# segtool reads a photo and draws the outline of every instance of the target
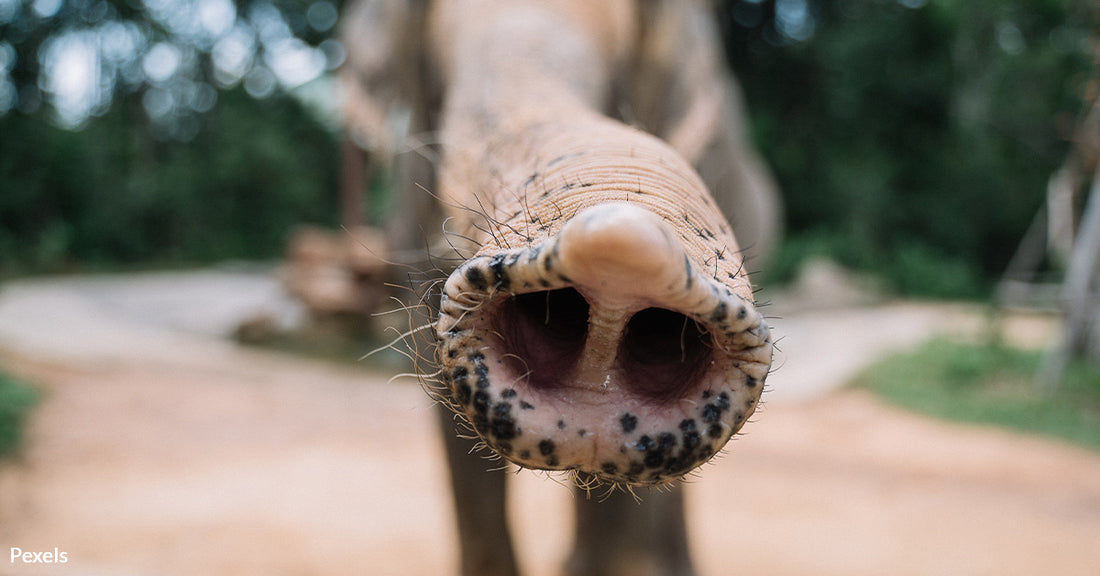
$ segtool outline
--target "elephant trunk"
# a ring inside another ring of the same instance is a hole
[[[694,170],[664,142],[597,113],[620,45],[584,35],[585,26],[538,4],[488,12],[494,16],[471,24],[463,14],[436,14],[436,38],[453,52],[441,60],[449,77],[442,137],[444,154],[439,191],[459,235],[476,241],[477,253],[454,271],[445,283],[436,330],[443,397],[493,450],[525,468],[583,471],[603,480],[639,486],[676,480],[717,453],[755,410],[770,366],[772,344],[767,326],[755,306],[734,235]],[[617,23],[616,1],[592,9]],[[550,35],[531,27],[560,26]],[[546,37],[558,39],[552,47],[539,44]]]

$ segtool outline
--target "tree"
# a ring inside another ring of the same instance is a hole
[[[308,106],[310,90],[326,90],[325,74],[339,64],[343,54],[331,35],[338,7],[327,0],[312,3],[212,0],[130,2],[121,0],[0,0],[0,272],[55,270],[78,265],[200,261],[230,257],[269,257],[281,252],[286,230],[300,220],[332,222],[335,216],[336,141],[332,126],[323,125],[324,112]]]
[[[1094,76],[1090,88],[1091,101],[1086,105],[1076,128],[1074,142],[1065,162],[1051,179],[1047,201],[1048,212],[1052,215],[1066,212],[1065,225],[1061,230],[1055,226],[1049,227],[1053,233],[1063,233],[1066,238],[1064,243],[1058,241],[1052,233],[1049,244],[1055,249],[1062,248],[1068,261],[1063,287],[1062,304],[1065,320],[1061,337],[1046,353],[1040,372],[1039,381],[1049,389],[1059,384],[1071,360],[1084,358],[1100,365],[1100,94],[1100,76]],[[1092,38],[1095,69],[1100,73],[1100,34]]]
[[[721,3],[720,16],[728,34],[730,62],[744,84],[758,142],[774,166],[786,197],[791,241],[777,268],[789,270],[802,253],[825,252],[846,264],[884,274],[903,293],[982,296],[1001,273],[1042,198],[1045,178],[1060,162],[1068,144],[1060,126],[1076,112],[1088,73],[1087,44],[1091,8],[1088,0],[973,0],[731,0]]]

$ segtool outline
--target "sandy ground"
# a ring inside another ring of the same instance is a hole
[[[0,365],[35,381],[47,394],[31,423],[26,453],[0,468],[0,575],[357,575],[455,575],[456,547],[442,456],[429,401],[413,381],[389,381],[391,375],[239,347],[223,338],[239,319],[261,310],[293,314],[270,275],[247,270],[216,269],[187,273],[11,282],[0,291]],[[961,307],[901,303],[857,309],[798,311],[772,321],[782,348],[763,408],[727,452],[688,487],[692,547],[701,575],[1100,575],[1100,455],[1060,443],[987,428],[947,424],[902,412],[840,385],[874,357],[945,331],[965,333],[980,322],[980,315]],[[512,490],[514,525],[526,575],[553,576],[570,546],[570,491],[546,476],[519,472]],[[65,553],[64,564],[11,563],[10,548]],[[1048,336],[1050,325],[1021,317],[1013,332],[1036,342]]]

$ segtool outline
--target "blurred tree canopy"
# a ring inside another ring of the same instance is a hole
[[[343,60],[340,45],[332,38],[339,7],[331,1],[131,0],[0,0],[0,274],[63,270],[93,266],[170,265],[233,258],[269,258],[283,252],[287,230],[300,222],[335,223],[339,149],[333,126],[324,124],[325,113],[306,103],[318,101],[309,90],[326,92],[325,75]]]
[[[1091,73],[1089,39],[1097,20],[1092,0],[724,0],[719,9],[730,60],[746,91],[757,141],[779,177],[787,203],[789,242],[774,272],[789,275],[798,259],[811,254],[827,254],[850,266],[880,273],[903,293],[952,296],[983,294],[1003,271],[1044,198],[1047,178],[1060,164]]]
[[[338,128],[319,101],[344,53],[333,37],[341,0],[0,0],[0,275],[106,265],[197,263],[223,258],[265,258],[280,255],[287,230],[297,222],[337,223]],[[729,59],[747,94],[754,136],[778,176],[786,198],[789,240],[771,277],[782,279],[806,255],[827,254],[850,266],[883,274],[901,292],[940,295],[979,295],[1003,269],[1043,199],[1046,180],[1060,162],[1090,73],[1088,41],[1096,20],[1090,0],[718,0],[717,15],[726,38]]]

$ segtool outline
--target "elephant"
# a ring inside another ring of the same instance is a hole
[[[382,164],[395,160],[402,190],[386,231],[395,254],[421,254],[401,262],[439,277],[423,291],[416,335],[430,334],[414,356],[439,403],[458,520],[463,576],[519,574],[505,518],[505,474],[470,450],[473,445],[524,468],[565,472],[577,486],[575,546],[563,572],[572,575],[692,575],[681,487],[667,488],[718,453],[757,408],[770,368],[774,339],[755,302],[746,262],[762,266],[778,240],[782,208],[774,178],[746,140],[740,90],[723,65],[716,28],[706,3],[674,0],[359,0],[348,7],[340,30],[348,56],[342,71],[344,118],[352,137]],[[596,486],[611,487],[602,497],[587,497]],[[662,487],[635,498],[634,487]]]

